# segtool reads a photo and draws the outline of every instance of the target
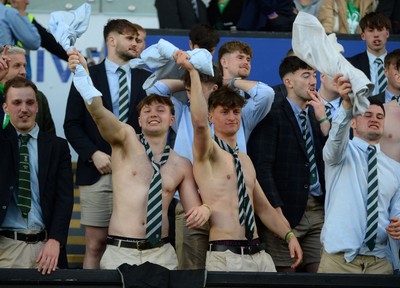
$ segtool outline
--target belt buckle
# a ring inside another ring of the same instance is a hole
[[[39,242],[38,239],[38,234],[34,235],[36,234],[23,234],[24,240],[25,243],[30,244],[35,244]],[[30,237],[35,238],[37,238],[34,241],[30,240],[32,238]]]
[[[144,250],[146,249],[142,246],[146,246],[144,245],[147,244],[147,240],[140,240],[136,241],[136,249],[140,251],[143,250]],[[144,248],[141,248],[142,247]]]

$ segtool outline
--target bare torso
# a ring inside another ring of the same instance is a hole
[[[109,234],[126,237],[144,239],[146,238],[146,224],[148,193],[150,183],[154,170],[142,144],[138,140],[132,129],[128,136],[124,147],[118,146],[112,148],[112,168],[113,172],[112,176],[113,186],[113,210],[109,227]],[[167,215],[168,207],[176,190],[182,181],[184,177],[182,161],[188,160],[181,157],[171,150],[168,160],[161,168],[162,182],[162,213],[163,217],[162,230],[162,237],[168,237],[168,222]],[[160,159],[161,155],[154,155],[157,163]]]
[[[380,142],[381,150],[388,156],[400,163],[400,106],[396,101],[392,101],[384,104],[386,113],[385,119],[385,123],[384,134]]]
[[[203,162],[195,162],[193,170],[195,179],[199,187],[202,202],[212,206],[213,211],[210,220],[210,234],[209,241],[222,240],[246,240],[245,235],[245,228],[239,224],[238,203],[238,193],[237,178],[233,156],[219,148],[217,144],[213,143],[218,151],[215,155],[214,159]],[[246,185],[247,191],[252,202],[253,202],[253,191],[256,179],[254,168],[248,156],[240,152],[239,157],[241,163]],[[255,232],[254,238],[257,238],[257,232]]]

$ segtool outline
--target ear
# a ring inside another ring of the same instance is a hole
[[[8,114],[8,107],[6,102],[4,103],[3,103],[2,107],[5,114]]]
[[[363,32],[362,31],[360,35],[362,40],[365,40],[365,33]]]
[[[142,127],[141,118],[139,115],[138,119],[138,123],[140,127]]]
[[[292,88],[293,86],[292,80],[291,77],[285,76],[283,79],[283,81],[284,85],[288,88]]]
[[[227,60],[225,56],[222,56],[220,60],[221,67],[224,68],[227,66]]]
[[[353,117],[351,120],[351,128],[354,130],[352,131],[356,131],[356,117]]]
[[[219,88],[217,84],[213,84],[212,87],[212,91],[215,91],[219,89],[217,88]]]
[[[213,123],[213,114],[210,112],[208,112],[208,117],[209,121]]]
[[[175,121],[175,116],[173,115],[171,115],[170,120],[170,126],[169,124],[170,128],[174,123]]]
[[[193,44],[191,40],[189,40],[189,44],[190,50],[193,50],[194,48]]]

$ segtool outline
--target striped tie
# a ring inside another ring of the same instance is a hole
[[[376,147],[370,145],[368,148],[368,184],[367,207],[367,225],[365,238],[364,240],[366,244],[370,251],[374,250],[377,233],[378,223],[378,179],[377,166]]]
[[[224,150],[233,155],[236,171],[238,182],[238,192],[239,214],[239,222],[241,226],[245,225],[246,237],[249,240],[253,239],[254,233],[254,215],[251,203],[245,185],[243,173],[238,155],[239,149],[237,145],[235,149],[232,149],[228,144],[221,140],[216,136],[214,136],[216,143]]]
[[[123,70],[120,66],[116,71],[120,72],[119,79],[119,120],[122,122],[126,122],[128,118],[129,106],[128,88],[127,81],[127,76],[125,70]]]
[[[19,138],[21,142],[19,153],[19,167],[18,190],[18,206],[20,209],[24,218],[27,218],[29,213],[31,209],[31,191],[30,174],[29,157],[29,153],[27,144],[30,138],[30,134],[24,135],[20,134]]]
[[[161,166],[167,162],[169,156],[170,146],[166,145],[159,163],[154,162],[154,157],[150,147],[143,134],[140,134],[139,137],[146,150],[146,152],[151,162],[154,169],[154,173],[150,183],[148,199],[147,216],[146,237],[153,245],[160,241],[161,236],[162,220],[162,180],[160,172]]]
[[[195,14],[197,19],[199,18],[199,16],[198,5],[197,0],[192,0],[192,2],[191,0],[194,11]]]
[[[383,92],[385,89],[387,85],[387,81],[386,77],[384,73],[383,61],[379,58],[377,58],[376,57],[375,62],[377,65],[377,71],[378,79],[377,83],[379,88],[379,93]]]
[[[398,96],[392,96],[391,100],[396,100],[399,105],[400,105],[400,95],[396,95]]]
[[[325,105],[326,115],[329,121],[332,122],[332,111],[333,105],[331,103],[327,102]]]
[[[309,131],[307,123],[307,113],[303,110],[299,115],[301,121],[301,125],[303,133],[303,138],[305,141],[305,145],[307,153],[307,156],[309,160],[310,170],[310,185],[316,184],[317,180],[317,170],[315,156],[313,144],[310,131]]]

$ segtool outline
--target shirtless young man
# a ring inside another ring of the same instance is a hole
[[[217,137],[232,147],[236,147],[236,134],[240,126],[241,118],[241,111],[245,101],[244,98],[229,88],[221,88],[211,94],[207,104],[202,92],[198,71],[187,61],[186,55],[182,54],[178,59],[177,63],[189,71],[191,78],[191,114],[194,131],[194,142],[193,146],[194,166],[193,170],[204,205],[209,205],[213,211],[210,220],[209,250],[206,260],[206,270],[211,271],[250,271],[259,272],[276,271],[271,257],[263,250],[263,246],[259,243],[254,218],[244,221],[255,229],[249,234],[246,224],[241,225],[239,221],[238,178],[236,171],[234,157],[229,153],[223,150],[211,136],[209,120],[214,124],[214,132]],[[294,260],[293,267],[298,266],[302,259],[302,251],[296,238],[288,226],[269,203],[258,183],[253,165],[248,156],[239,151],[239,157],[244,177],[245,187],[249,198],[255,213],[259,216],[265,225],[280,237],[287,240],[291,255]],[[251,212],[246,214],[253,216]]]
[[[195,184],[190,161],[170,150],[168,160],[160,169],[162,180],[162,232],[158,242],[154,243],[146,239],[147,208],[150,182],[155,171],[144,146],[132,126],[119,121],[112,113],[103,107],[101,97],[83,97],[87,108],[96,123],[102,136],[112,147],[112,157],[113,209],[108,234],[107,247],[99,266],[104,269],[114,269],[123,263],[134,264],[141,264],[147,261],[163,266],[169,269],[176,269],[178,264],[174,249],[165,239],[168,235],[168,229],[167,210],[176,190],[180,191],[181,200],[187,212],[187,227],[192,228],[201,227],[209,218],[211,211],[207,205],[202,205]],[[167,135],[169,128],[174,122],[174,115],[173,105],[169,98],[159,96],[154,94],[143,99],[138,106],[139,114],[139,124],[153,154],[155,162],[159,163],[162,156],[165,152]],[[73,72],[80,62],[86,69],[86,63],[83,57],[76,50],[70,54],[69,67]],[[93,88],[89,80],[84,83],[75,80],[79,79],[79,75],[74,75],[74,83],[81,95],[85,95],[85,91]],[[88,76],[83,73],[83,77]]]
[[[384,71],[388,81],[388,84],[385,93],[387,96],[391,96],[390,99],[397,96],[397,99],[392,100],[384,104],[385,110],[386,112],[384,133],[380,143],[382,151],[388,156],[398,162],[400,162],[400,114],[400,103],[398,97],[400,94],[400,48],[387,54],[385,61],[385,67]]]

